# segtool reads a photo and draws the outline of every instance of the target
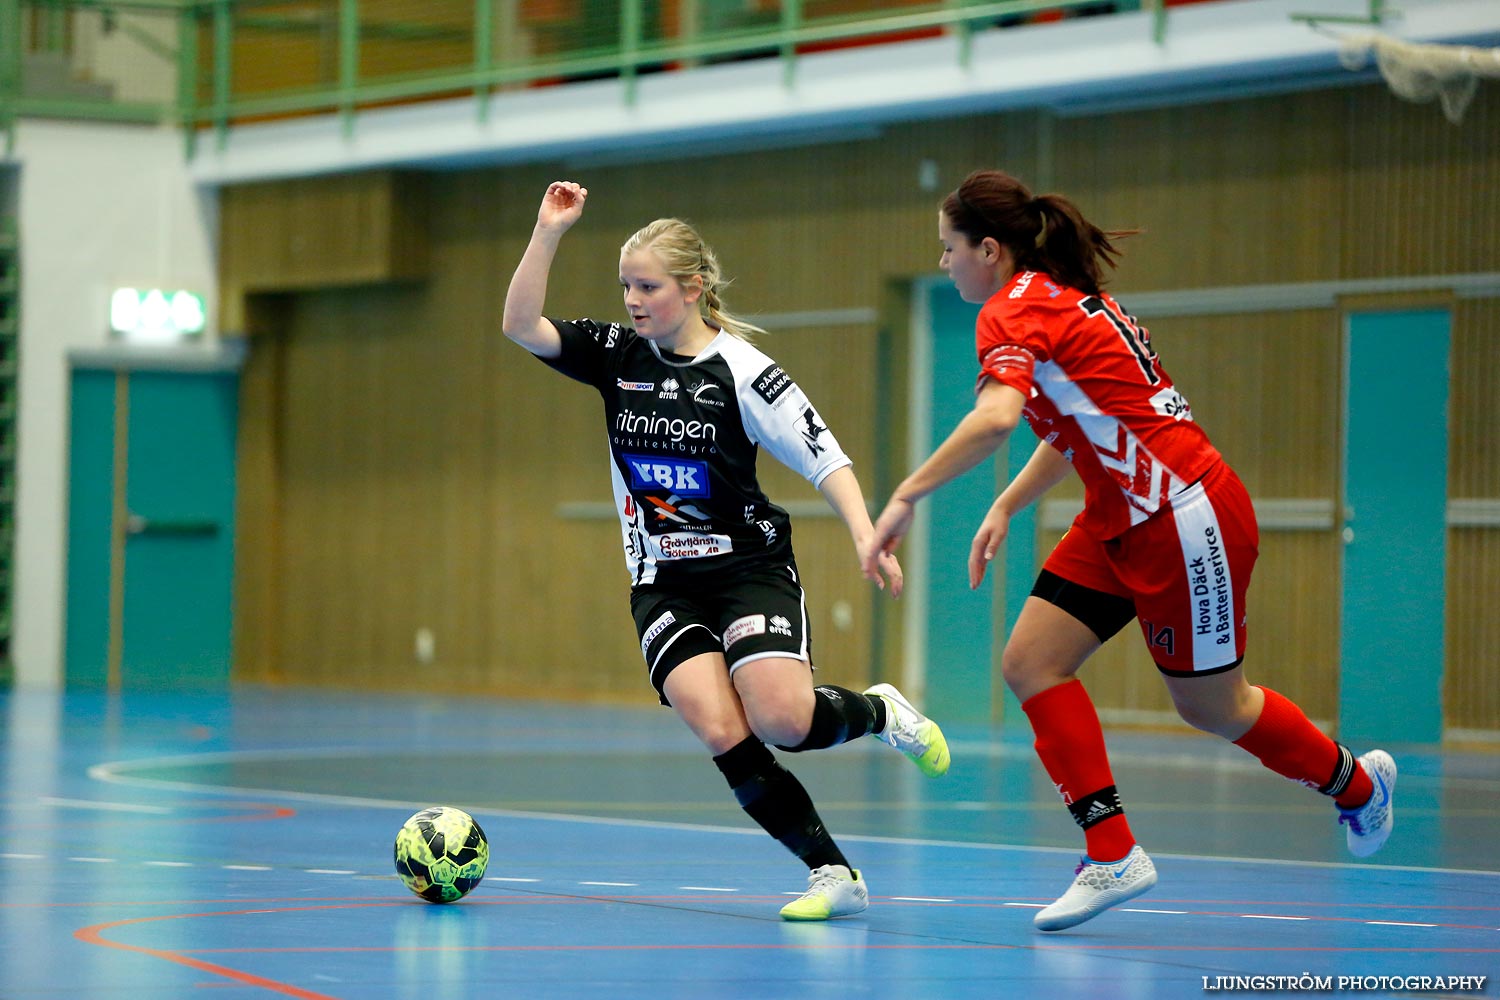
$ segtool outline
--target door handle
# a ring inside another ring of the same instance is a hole
[[[205,537],[217,534],[220,526],[216,521],[204,519],[178,518],[151,519],[131,512],[126,519],[125,531],[130,536],[145,535],[185,537]]]

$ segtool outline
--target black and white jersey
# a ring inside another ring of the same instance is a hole
[[[745,341],[722,332],[694,359],[666,355],[627,327],[588,320],[551,320],[562,338],[562,355],[544,363],[599,390],[606,411],[615,509],[620,518],[627,565],[634,585],[676,586],[749,565],[789,564],[793,561],[788,514],[765,497],[755,474],[759,446],[817,486],[832,472],[851,463],[802,390],[772,359]]]

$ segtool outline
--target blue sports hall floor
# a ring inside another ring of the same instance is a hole
[[[849,997],[914,1000],[1202,997],[1282,976],[1334,984],[1319,995],[1500,996],[1500,754],[1391,746],[1401,768],[1393,839],[1370,863],[1351,863],[1328,804],[1267,772],[1234,747],[1204,737],[1111,733],[1116,773],[1137,835],[1156,861],[1161,881],[1152,892],[1069,932],[1039,934],[1030,917],[1068,885],[1082,841],[1021,734],[947,725],[955,761],[947,777],[931,780],[875,740],[783,759],[805,782],[833,833],[870,884],[872,904],[863,915],[822,924],[787,924],[776,911],[805,884],[805,870],[742,815],[707,757],[668,710],[240,688],[219,696],[0,693],[0,998],[10,1000],[174,1000],[178,998],[576,998],[748,1000]],[[493,850],[486,880],[464,901],[438,907],[411,895],[392,872],[392,838],[409,814],[434,803],[464,807],[484,825]],[[1479,994],[1448,979],[1489,976]],[[1365,987],[1339,990],[1339,976]]]

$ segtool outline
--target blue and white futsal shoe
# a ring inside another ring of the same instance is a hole
[[[1393,798],[1397,777],[1397,767],[1392,757],[1384,750],[1375,749],[1357,759],[1369,776],[1374,787],[1370,800],[1363,806],[1348,810],[1340,808],[1339,823],[1346,826],[1346,842],[1349,850],[1355,857],[1367,857],[1377,852],[1387,840],[1394,826]]]
[[[1034,918],[1034,925],[1042,931],[1056,931],[1083,923],[1109,908],[1143,894],[1157,883],[1158,877],[1153,862],[1138,844],[1124,858],[1110,863],[1101,863],[1084,856],[1075,870],[1075,880],[1068,890],[1056,901],[1038,912]]]

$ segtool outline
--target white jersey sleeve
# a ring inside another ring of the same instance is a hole
[[[760,351],[738,341],[731,360],[744,427],[751,442],[766,449],[780,462],[800,474],[817,488],[832,471],[853,464],[803,391],[781,367]]]

